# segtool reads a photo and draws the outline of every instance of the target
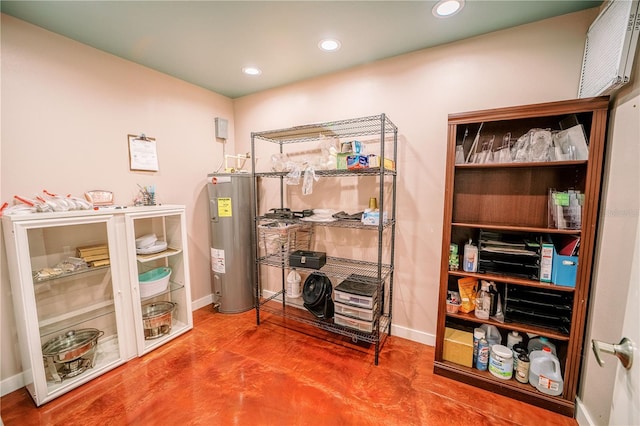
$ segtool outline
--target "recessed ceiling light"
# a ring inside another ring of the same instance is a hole
[[[452,16],[456,14],[463,8],[464,4],[464,0],[441,0],[433,7],[432,11],[433,15],[437,17],[448,17]]]
[[[263,72],[258,68],[254,67],[245,67],[242,69],[243,73],[244,73],[248,75],[259,75]]]
[[[334,51],[338,50],[341,46],[341,44],[338,40],[332,39],[324,39],[320,41],[318,45],[320,49],[327,51]]]

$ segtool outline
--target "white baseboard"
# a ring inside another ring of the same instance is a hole
[[[5,379],[0,382],[0,396],[4,396],[23,387],[24,387],[24,378],[22,372],[15,375]]]
[[[597,424],[594,423],[590,414],[586,407],[578,396],[576,399],[576,414],[575,416],[576,420],[580,426],[594,426]]]
[[[213,303],[213,294],[209,294],[209,295],[194,301],[192,301],[192,311],[202,308],[208,305],[212,305]]]
[[[396,325],[392,323],[392,329],[391,334],[395,336],[399,337],[419,343],[430,346],[435,346],[435,335],[421,331],[402,326]]]

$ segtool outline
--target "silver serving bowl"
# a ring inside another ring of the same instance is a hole
[[[170,333],[172,324],[172,314],[176,307],[176,304],[172,302],[155,302],[153,303],[142,305],[142,310],[143,324],[145,339],[154,339]]]
[[[42,347],[43,358],[47,380],[59,383],[65,379],[76,376],[88,369],[93,367],[98,339],[105,333],[96,329],[80,329],[69,331],[46,342]]]
[[[96,329],[80,329],[78,330],[71,330],[48,341],[42,346],[42,352],[44,357],[50,358],[53,362],[60,363],[64,363],[78,359],[85,355],[97,345],[98,338],[105,333]]]

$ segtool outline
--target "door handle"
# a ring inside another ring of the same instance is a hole
[[[593,339],[592,342],[592,348],[599,366],[604,366],[604,362],[601,358],[601,352],[616,356],[627,370],[631,369],[633,361],[634,345],[632,341],[625,337],[617,344],[612,344],[606,343]]]

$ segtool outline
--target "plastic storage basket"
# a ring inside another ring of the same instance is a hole
[[[139,279],[140,296],[144,298],[153,296],[166,290],[168,285],[172,270],[168,267],[159,267],[146,272],[139,275],[138,281]]]

